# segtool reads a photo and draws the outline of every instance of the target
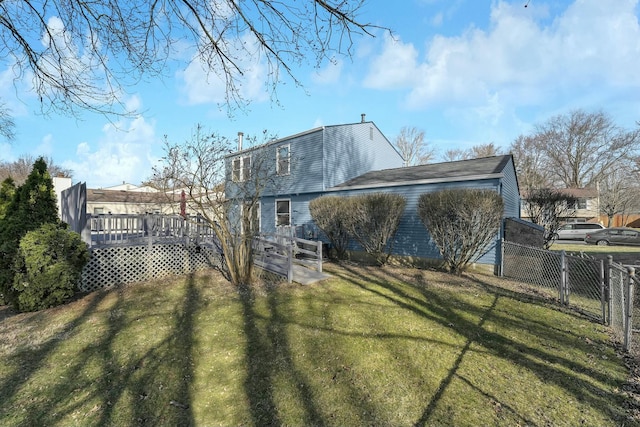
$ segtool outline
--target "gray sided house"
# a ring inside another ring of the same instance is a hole
[[[424,193],[453,188],[491,189],[502,195],[505,203],[504,217],[519,218],[520,198],[513,158],[509,155],[408,167],[403,167],[403,158],[372,122],[357,123],[322,127],[271,142],[265,145],[231,154],[227,157],[228,176],[231,182],[243,179],[242,165],[256,163],[248,158],[254,156],[268,159],[273,177],[263,192],[260,202],[259,227],[262,233],[274,233],[279,225],[293,225],[299,237],[310,238],[323,238],[310,216],[308,205],[311,200],[324,195],[350,196],[364,193],[387,192],[403,195],[408,203],[393,244],[394,255],[416,259],[440,259],[439,252],[417,214],[418,197]],[[496,235],[496,242],[478,262],[496,265],[499,261],[499,235]],[[233,198],[233,185],[228,185],[227,196]]]

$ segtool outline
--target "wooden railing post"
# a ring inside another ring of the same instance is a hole
[[[323,254],[323,245],[322,241],[318,240],[317,243],[317,258],[318,256],[317,265],[317,271],[321,273],[322,272]]]
[[[289,243],[285,245],[287,253],[287,264],[288,270],[287,277],[288,283],[292,283],[293,281],[293,241],[289,241]]]

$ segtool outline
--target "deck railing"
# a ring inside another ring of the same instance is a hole
[[[201,216],[189,216],[153,214],[101,214],[97,215],[91,215],[88,221],[91,239],[87,243],[92,247],[99,247],[113,245],[132,245],[162,243],[194,242],[198,244],[213,241],[214,236],[213,229]]]
[[[260,234],[254,240],[254,260],[255,264],[262,268],[273,272],[287,278],[288,282],[291,283],[293,278],[294,265],[300,265],[309,268],[313,268],[321,273],[322,271],[323,253],[322,249],[323,245],[322,241],[313,241],[295,237],[284,234]]]

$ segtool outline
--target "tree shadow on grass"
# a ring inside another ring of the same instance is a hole
[[[509,322],[508,328],[527,330],[531,326],[526,319],[507,318],[496,312],[496,307],[505,295],[487,290],[493,297],[492,305],[485,308],[471,304],[453,295],[448,300],[443,300],[440,292],[431,289],[427,283],[419,283],[413,288],[419,292],[419,296],[406,292],[406,278],[398,279],[404,286],[389,280],[379,269],[368,268],[364,277],[362,269],[344,267],[348,275],[340,275],[346,280],[424,318],[429,321],[438,323],[465,339],[465,343],[446,377],[442,379],[435,393],[418,418],[414,425],[429,425],[441,399],[454,378],[462,378],[458,371],[471,345],[479,346],[489,352],[511,363],[525,368],[537,376],[544,382],[554,384],[572,395],[579,401],[603,410],[619,398],[610,391],[617,385],[611,378],[592,368],[575,361],[524,343],[519,342],[482,327],[490,319],[493,323]],[[553,338],[562,346],[571,347],[581,344],[575,336],[558,334]],[[598,387],[584,379],[584,375],[591,377],[608,387]],[[514,411],[512,415],[523,422],[533,424],[527,417]],[[478,321],[470,320],[470,316]]]
[[[276,387],[287,388],[288,399],[295,399],[297,407],[301,409],[302,417],[300,421],[302,425],[324,426],[326,423],[319,409],[315,404],[308,381],[302,370],[297,368],[293,358],[288,330],[288,320],[282,312],[281,306],[286,305],[286,298],[274,286],[266,286],[266,315],[259,312],[256,307],[256,290],[250,286],[242,286],[238,289],[242,306],[243,327],[247,343],[245,353],[247,374],[244,386],[253,423],[257,426],[278,426],[284,423],[279,414],[278,405],[274,394]],[[295,397],[290,394],[295,391]]]
[[[19,397],[20,389],[27,383],[41,370],[47,369],[47,358],[59,347],[61,337],[73,337],[77,333],[79,328],[94,311],[106,295],[104,292],[98,292],[91,296],[90,300],[82,312],[74,319],[66,324],[59,333],[51,337],[44,343],[37,345],[37,348],[26,347],[14,353],[13,355],[3,362],[8,364],[14,366],[13,372],[8,376],[2,379],[0,386],[0,415],[10,413],[13,409],[3,406],[8,402]]]
[[[54,382],[43,387],[42,396],[32,403],[22,404],[25,415],[23,425],[56,425],[81,416],[88,425],[194,425],[194,419],[190,398],[190,386],[193,375],[193,340],[194,318],[199,302],[199,293],[193,276],[188,276],[182,300],[173,312],[157,313],[150,307],[118,289],[115,301],[108,309],[96,310],[109,293],[103,291],[90,296],[91,300],[83,312],[67,325],[59,336],[81,342],[77,335],[88,334],[97,317],[103,316],[106,331],[101,335],[93,337],[83,347],[70,349],[69,362],[62,370],[62,378],[52,378]],[[18,400],[21,387],[37,376],[45,377],[50,358],[64,344],[54,337],[36,351],[27,351],[15,355],[16,358],[30,360],[25,373],[25,363],[0,387],[0,395],[5,399]],[[144,324],[155,316],[165,316],[174,320],[169,332],[157,331],[161,338],[146,335],[145,340],[159,339],[151,344],[141,341],[139,347],[134,344],[122,346],[121,338],[135,343],[135,324]],[[136,313],[136,317],[129,317],[129,313]],[[94,406],[87,414],[86,408]],[[11,408],[4,408],[4,412],[9,412]],[[81,418],[77,423],[84,424]]]

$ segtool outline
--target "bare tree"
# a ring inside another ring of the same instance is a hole
[[[223,258],[223,272],[234,285],[246,285],[251,282],[253,266],[253,241],[258,231],[257,213],[261,197],[265,188],[275,185],[275,154],[266,149],[253,151],[249,160],[243,163],[238,177],[235,176],[235,170],[227,164],[232,161],[228,156],[232,151],[234,142],[224,136],[207,132],[200,126],[196,126],[190,140],[180,143],[171,143],[165,140],[165,154],[159,166],[154,168],[154,177],[148,181],[167,194],[173,194],[177,191],[185,191],[188,204],[211,226]],[[265,132],[264,139],[272,139]]]
[[[477,158],[497,156],[502,154],[502,150],[493,143],[488,143],[486,144],[480,144],[472,146],[469,150],[471,153],[471,158]]]
[[[13,69],[17,79],[28,78],[42,102],[43,112],[76,113],[79,108],[112,114],[121,105],[120,98],[123,89],[140,81],[143,77],[162,76],[170,62],[179,62],[186,52],[193,51],[193,57],[186,59],[201,64],[204,70],[226,84],[225,105],[246,105],[240,90],[247,59],[262,61],[265,66],[265,87],[274,97],[276,87],[285,76],[300,84],[294,73],[294,65],[309,61],[316,66],[335,59],[335,55],[351,55],[355,36],[364,35],[372,36],[375,25],[359,22],[357,16],[363,4],[363,0],[317,0],[298,2],[269,2],[261,0],[162,0],[143,2],[108,0],[97,2],[52,0],[44,2],[26,0],[22,1],[0,1],[0,47],[3,63]]]
[[[467,151],[460,149],[450,149],[445,151],[443,155],[443,160],[449,162],[454,161],[465,160],[469,159]]]
[[[630,168],[615,168],[609,172],[605,178],[599,182],[599,203],[600,213],[607,215],[607,227],[611,227],[613,218],[617,215],[624,216],[634,210],[640,209],[640,204],[638,200],[640,196],[640,187],[635,179],[634,174]]]
[[[488,143],[486,144],[477,144],[465,150],[461,149],[450,149],[445,152],[443,158],[446,161],[453,161],[474,159],[478,158],[496,156],[502,154],[502,150],[493,143]]]
[[[0,162],[0,181],[10,177],[15,183],[18,186],[23,184],[31,172],[36,159],[33,155],[21,155],[17,160],[10,162]],[[55,164],[51,158],[43,156],[41,156],[47,165],[47,171],[51,177],[72,177],[72,171]]]
[[[562,191],[548,188],[542,188],[540,189],[534,189],[525,194],[525,212],[532,222],[544,227],[544,248],[547,249],[551,246],[557,237],[557,232],[564,220],[575,216],[576,210],[576,198]]]
[[[551,181],[547,174],[547,169],[545,166],[547,158],[539,148],[534,137],[520,135],[510,146],[510,151],[513,156],[516,170],[517,171],[520,188],[528,192],[534,189],[547,188],[551,186]]]
[[[395,146],[398,150],[404,159],[406,166],[414,166],[428,163],[434,157],[435,151],[435,147],[428,147],[428,146],[425,140],[425,132],[414,127],[403,127],[395,140]]]
[[[555,116],[537,127],[532,140],[540,154],[546,159],[544,165],[545,173],[549,176],[556,187],[575,188],[593,187],[615,168],[623,167],[621,163],[630,161],[640,150],[640,127],[629,132],[615,125],[611,117],[602,112],[591,113],[581,110],[574,110],[568,114]]]
[[[0,136],[4,137],[6,140],[11,141],[15,138],[15,132],[14,134],[15,124],[13,118],[10,111],[4,104],[0,103]]]

